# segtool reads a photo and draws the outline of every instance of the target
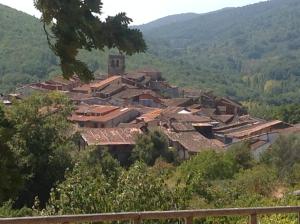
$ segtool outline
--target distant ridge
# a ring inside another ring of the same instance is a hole
[[[194,18],[198,16],[199,16],[199,14],[193,13],[182,13],[184,14],[179,14],[167,16],[153,21],[148,23],[137,26],[135,27],[137,27],[143,31],[151,30],[152,29],[163,26],[168,25],[175,24],[173,23],[183,22]]]
[[[202,14],[188,13],[168,16],[137,27],[143,31],[149,50],[144,54],[139,54],[127,58],[127,70],[133,70],[140,67],[153,67],[162,71],[164,75],[172,84],[200,89],[214,90],[217,94],[230,96],[241,101],[260,101],[278,105],[289,103],[300,103],[300,0],[271,0],[243,7],[233,8],[227,8],[213,12]],[[60,72],[58,60],[49,50],[41,25],[38,19],[7,7],[0,6],[0,92],[5,91],[21,83],[34,81],[47,78],[49,74],[54,75]],[[104,52],[94,52],[88,53],[81,53],[81,58],[85,60],[93,71],[97,70],[106,72],[108,51]]]
[[[147,40],[149,48],[149,52],[164,61],[168,61],[175,69],[170,72],[169,79],[173,80],[180,85],[192,85],[198,88],[208,88],[219,91],[221,95],[229,95],[240,100],[261,100],[273,104],[300,103],[300,0],[271,0],[235,8],[227,8],[217,11],[198,15],[193,18],[172,23],[146,27],[142,29]]]

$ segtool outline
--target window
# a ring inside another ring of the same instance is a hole
[[[115,67],[115,61],[113,60],[111,60],[111,67]]]

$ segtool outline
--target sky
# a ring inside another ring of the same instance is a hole
[[[162,17],[175,14],[190,12],[198,13],[202,13],[209,12],[221,9],[227,7],[237,7],[251,4],[263,1],[265,0],[103,0],[103,11],[104,15],[114,15],[119,12],[126,12],[129,17],[133,19],[133,25],[138,25],[149,22]],[[0,0],[0,4],[3,4],[35,16],[38,17],[40,16],[39,12],[34,8],[33,4],[33,0]]]

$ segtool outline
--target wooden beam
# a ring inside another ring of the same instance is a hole
[[[187,217],[185,220],[185,224],[193,224],[193,217]]]
[[[133,224],[141,224],[142,222],[143,221],[139,218],[141,217],[138,218],[133,220]]]
[[[258,224],[257,218],[257,214],[252,214],[251,213],[250,218],[249,224]]]

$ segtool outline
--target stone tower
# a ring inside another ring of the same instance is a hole
[[[125,56],[123,55],[109,55],[108,64],[108,74],[109,76],[118,75],[124,75],[125,73]]]

